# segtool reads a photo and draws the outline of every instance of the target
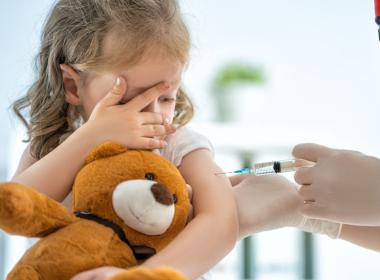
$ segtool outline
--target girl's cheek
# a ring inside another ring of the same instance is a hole
[[[112,89],[113,83],[115,79],[112,75],[108,75],[102,76],[94,76],[89,79],[83,89],[81,98],[82,100],[82,105],[84,109],[86,118],[88,119],[95,107],[108,93]]]
[[[99,103],[103,96],[102,96],[99,94],[94,94],[94,92],[92,93],[89,92],[86,99],[83,103],[85,112],[87,117],[88,118],[89,118],[97,104]]]
[[[85,121],[87,121],[90,117],[95,106],[95,103],[94,105],[88,104],[83,104],[82,109],[82,116]]]

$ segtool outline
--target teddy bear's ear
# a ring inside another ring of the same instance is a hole
[[[122,145],[110,142],[106,142],[95,147],[90,153],[87,157],[86,160],[85,164],[87,164],[98,159],[113,156],[127,151],[127,147],[126,147]]]

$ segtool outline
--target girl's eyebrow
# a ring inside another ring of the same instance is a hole
[[[167,80],[161,80],[159,81],[154,83],[148,86],[144,87],[137,87],[133,88],[133,91],[138,93],[139,94],[145,91],[162,83],[166,81]],[[175,84],[178,80],[182,79],[180,78],[173,81],[169,82],[170,85]]]
[[[133,89],[135,91],[139,93],[141,93],[153,87],[158,85],[159,84],[163,82],[163,81],[159,82],[145,87],[137,87]]]
[[[164,82],[165,82],[165,80],[161,80],[161,81],[155,83],[151,85],[144,87],[136,87],[132,89],[132,92],[135,94],[133,95],[138,95],[149,89],[154,87]],[[170,89],[172,89],[173,84],[169,82],[170,85]]]
[[[125,95],[121,102],[121,103],[125,104],[125,103],[129,102],[129,101],[145,91],[165,81],[161,81],[146,87],[137,87],[133,88],[130,92],[128,89],[126,96]]]
[[[135,87],[130,91],[133,93],[133,97],[129,96],[129,98],[132,98],[144,92],[149,89],[154,87],[160,84],[161,83],[165,82],[165,80],[161,80],[161,81],[156,82],[150,85],[142,87]]]
[[[136,87],[132,89],[127,91],[127,95],[124,97],[127,97],[125,101],[123,102],[127,102],[137,96],[149,89],[163,82],[164,81],[160,81],[160,82],[155,83],[151,85],[144,87]]]

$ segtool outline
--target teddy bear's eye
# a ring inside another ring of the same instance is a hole
[[[175,205],[177,202],[177,198],[176,194],[173,194],[173,201]]]
[[[155,179],[155,175],[152,173],[146,173],[145,176],[146,179],[149,180],[153,181]]]

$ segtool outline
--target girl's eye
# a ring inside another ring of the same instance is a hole
[[[172,103],[176,101],[176,98],[166,97],[161,97],[159,100],[161,101],[159,102]]]

